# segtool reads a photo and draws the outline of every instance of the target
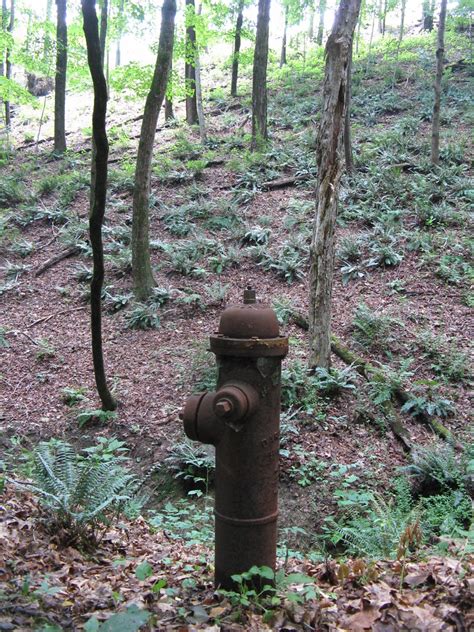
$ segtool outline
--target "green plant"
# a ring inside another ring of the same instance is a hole
[[[45,338],[40,338],[35,340],[35,344],[36,344],[38,348],[36,352],[36,359],[41,360],[52,358],[56,356],[56,351],[49,339]]]
[[[354,331],[354,338],[361,344],[369,348],[380,347],[385,349],[393,338],[393,331],[395,326],[398,322],[387,315],[373,311],[366,304],[362,303],[357,308],[352,323]]]
[[[355,385],[356,375],[351,365],[343,369],[338,369],[334,367],[329,369],[318,367],[313,371],[316,379],[315,385],[320,394],[329,397],[335,397],[340,394],[343,390],[355,390]]]
[[[150,510],[149,524],[156,529],[164,530],[171,539],[184,541],[187,546],[192,546],[196,544],[205,545],[210,545],[214,539],[214,517],[211,507],[211,503],[207,503],[203,506],[192,503],[187,499],[183,499],[176,502],[175,504],[168,502],[159,510]]]
[[[189,372],[186,376],[186,382],[192,384],[194,393],[206,391],[211,391],[215,389],[217,381],[217,369],[214,355],[208,349],[206,345],[196,343],[192,351],[192,360]]]
[[[94,409],[92,410],[86,410],[82,412],[77,415],[77,420],[79,428],[81,428],[85,425],[89,423],[102,424],[100,423],[106,424],[116,419],[118,414],[114,411],[106,411],[99,409]]]
[[[281,386],[282,390],[282,408],[285,410],[290,408],[301,409],[309,414],[316,412],[321,403],[318,397],[318,379],[306,365],[300,359],[292,362],[287,363],[282,372]]]
[[[62,391],[62,399],[64,403],[68,406],[73,406],[77,404],[82,403],[86,398],[87,387],[65,387]]]
[[[467,463],[458,456],[451,445],[434,443],[428,446],[420,446],[410,452],[412,463],[401,469],[413,480],[417,493],[426,495],[458,489],[464,486],[468,481]]]
[[[160,323],[160,317],[156,312],[156,308],[147,304],[137,303],[134,309],[126,315],[127,328],[134,329],[139,329],[143,330],[150,329],[155,329],[159,327]]]
[[[355,238],[353,237],[344,237],[340,242],[336,252],[337,257],[344,262],[353,263],[359,261],[362,256],[365,240],[360,237]]]
[[[212,480],[215,464],[214,456],[211,450],[204,446],[186,440],[174,444],[165,460],[167,464],[175,473],[175,477],[183,479],[190,488],[187,495],[201,496],[208,493],[210,484]]]
[[[123,444],[119,442],[118,449],[112,450],[108,439],[85,451],[85,455],[77,454],[69,443],[54,439],[37,445],[33,452],[32,484],[16,484],[38,496],[40,501],[48,510],[48,518],[54,531],[64,534],[67,543],[90,547],[97,543],[99,533],[106,529],[111,520],[116,520],[124,510],[126,503],[131,500],[137,485],[136,479],[122,463]]]
[[[451,400],[437,396],[437,395],[431,392],[426,395],[413,396],[402,406],[401,411],[409,413],[414,416],[424,415],[446,417],[452,415],[455,411],[454,404]]]
[[[270,229],[255,225],[246,231],[241,239],[241,243],[245,245],[263,245],[267,244],[271,233]]]
[[[436,336],[428,331],[423,331],[417,337],[417,342],[421,349],[425,352],[425,356],[429,358],[433,361],[431,367],[435,373],[453,382],[464,381],[470,377],[469,359],[467,354],[460,352],[452,342],[444,336]]]

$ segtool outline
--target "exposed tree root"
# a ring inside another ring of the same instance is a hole
[[[351,365],[362,376],[367,380],[385,383],[389,383],[390,379],[381,369],[376,367],[343,345],[341,341],[333,335],[331,338],[331,351],[346,364]],[[408,432],[404,427],[398,414],[392,402],[388,402],[382,406],[388,422],[394,434],[408,452],[411,448]],[[448,440],[453,440],[452,434],[440,421],[425,413],[418,415],[419,419],[426,425],[430,426],[435,433],[442,438]],[[396,385],[392,385],[392,392],[395,399],[402,405],[413,398],[407,391]],[[294,323],[304,330],[308,330],[308,322],[305,316],[297,312],[292,312],[291,317]]]

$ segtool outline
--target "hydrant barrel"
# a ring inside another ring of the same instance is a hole
[[[235,587],[230,576],[247,571],[253,565],[275,568],[277,535],[280,396],[281,362],[288,350],[288,338],[279,335],[279,324],[271,307],[255,302],[255,293],[250,289],[245,292],[244,304],[230,307],[222,313],[218,333],[210,337],[210,348],[216,355],[218,367],[217,392],[191,398],[185,410],[184,420],[186,432],[190,438],[214,444],[216,448],[215,498],[215,585],[228,589]],[[214,401],[212,413],[210,402]]]

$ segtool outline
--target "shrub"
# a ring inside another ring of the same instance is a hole
[[[126,317],[127,327],[131,329],[139,329],[143,330],[150,329],[155,329],[159,327],[160,323],[160,318],[156,312],[156,308],[152,306],[139,303]]]
[[[392,331],[397,322],[392,318],[386,315],[372,311],[366,304],[362,303],[357,308],[353,321],[354,337],[360,344],[369,348],[374,347],[386,348],[388,344],[393,338]]]

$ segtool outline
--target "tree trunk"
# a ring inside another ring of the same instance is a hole
[[[172,88],[172,60],[171,60],[169,69],[168,78],[168,83],[166,91],[165,102],[165,121],[169,121],[174,120],[175,116],[174,115],[173,107]]]
[[[241,34],[243,22],[243,18],[244,0],[240,0],[239,2],[234,41],[234,45],[232,66],[231,89],[231,96],[236,97],[237,95],[238,67],[239,69],[239,59],[241,44]]]
[[[353,45],[353,39],[351,42],[347,67],[346,99],[344,126],[344,144],[345,164],[347,173],[350,174],[354,171],[354,163],[353,158],[351,134],[350,116],[352,89],[351,90],[352,81],[352,67]]]
[[[7,79],[11,79],[12,73],[12,66],[10,54],[11,52],[9,48],[6,49],[5,64],[5,74]],[[7,28],[7,32],[11,34],[13,30],[14,25],[15,5],[14,0],[10,0],[10,9],[9,20]],[[5,100],[5,125],[8,130],[10,128],[11,120],[10,102]]]
[[[63,153],[66,149],[65,120],[66,77],[67,67],[67,34],[66,11],[66,0],[56,0],[57,10],[57,26],[56,33],[57,47],[56,62],[55,85],[55,101],[54,124],[54,151],[58,153]]]
[[[441,4],[438,31],[436,58],[437,59],[436,74],[434,86],[434,103],[432,121],[431,161],[435,165],[439,164],[440,119],[441,86],[444,64],[444,39],[447,4],[447,0],[441,0]]]
[[[402,0],[401,3],[401,14],[400,25],[399,36],[397,46],[397,59],[399,53],[404,34],[405,17],[406,11],[406,4],[407,0]]]
[[[100,29],[99,40],[100,38],[101,56],[101,60],[102,68],[104,68],[106,45],[107,34],[108,20],[108,0],[102,0],[101,8]]]
[[[314,0],[313,0],[310,7],[309,11],[308,30],[308,37],[311,43],[314,38],[314,21],[315,13]]]
[[[382,29],[381,33],[383,38],[385,36],[386,28],[386,18],[388,10],[388,0],[384,0],[383,8],[382,21]]]
[[[106,132],[107,88],[102,66],[98,22],[95,7],[95,0],[81,0],[83,19],[83,27],[87,46],[88,62],[94,88],[94,103],[92,121],[94,147],[91,172],[91,189],[89,223],[89,232],[93,255],[93,275],[91,283],[91,319],[92,351],[95,379],[98,392],[104,410],[113,410],[117,407],[117,403],[108,389],[105,372],[102,344],[101,298],[104,276],[104,263],[102,237],[102,226],[105,212],[109,145]]]
[[[121,64],[121,39],[123,31],[124,7],[124,0],[120,0],[118,16],[118,30],[116,46],[115,57],[115,67],[119,67]]]
[[[259,0],[253,71],[252,102],[252,150],[262,147],[268,139],[267,120],[267,71],[269,32],[270,9],[271,0]]]
[[[43,62],[45,66],[49,66],[48,61],[49,56],[51,51],[52,41],[51,43],[51,38],[49,33],[49,29],[47,29],[45,34],[43,50]],[[47,0],[46,5],[46,22],[48,26],[51,21],[52,9],[52,0]]]
[[[434,20],[434,3],[429,0],[424,0],[422,6],[422,30],[431,32],[433,30]]]
[[[7,0],[2,0],[1,26],[2,32],[7,30],[8,18]],[[5,58],[3,49],[0,58],[0,76],[4,76],[5,70]]]
[[[324,27],[325,15],[327,0],[320,0],[319,5],[319,20],[317,36],[317,44],[322,47],[324,32]]]
[[[198,117],[196,91],[195,61],[197,52],[196,47],[196,33],[194,24],[195,20],[195,0],[186,0],[186,50],[185,54],[186,58],[185,67],[185,79],[187,95],[186,98],[186,120],[189,125],[194,125],[199,123]]]
[[[206,140],[206,134],[204,113],[202,91],[201,74],[200,57],[199,52],[196,48],[195,59],[195,72],[196,94],[196,104],[198,116],[199,129],[200,133],[201,142],[204,144]],[[201,15],[202,7],[201,3],[200,3],[197,10],[197,15]]]
[[[349,63],[351,44],[362,0],[341,0],[332,31],[328,39],[325,50],[326,64],[323,94],[323,106],[317,141],[317,154],[318,176],[316,192],[316,214],[310,251],[309,287],[310,291],[309,305],[310,365],[328,368],[330,364],[330,343],[331,306],[334,248],[334,230],[336,218],[340,178],[342,169],[343,132],[346,103],[347,68]]]
[[[132,260],[133,278],[135,295],[138,300],[144,300],[150,295],[154,286],[154,281],[152,273],[149,248],[149,201],[151,165],[155,133],[159,112],[165,97],[169,71],[172,61],[174,33],[174,23],[176,11],[176,0],[164,0],[162,8],[162,17],[158,52],[151,87],[145,105],[138,150],[134,184],[132,234]]]
[[[288,16],[288,7],[286,4],[285,8],[284,29],[283,33],[281,53],[280,60],[280,68],[287,63],[287,38]]]

